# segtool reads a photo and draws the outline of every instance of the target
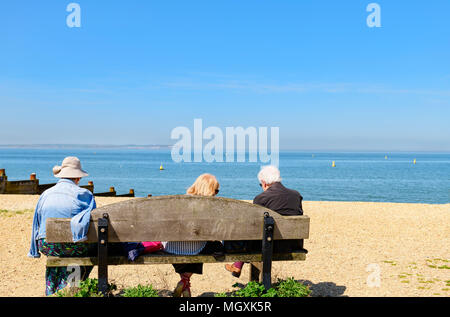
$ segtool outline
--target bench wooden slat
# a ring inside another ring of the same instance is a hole
[[[129,262],[125,256],[114,256],[108,257],[108,265],[124,265],[147,264],[197,263],[206,263],[229,262],[241,261],[246,262],[262,262],[262,254],[226,254],[222,259],[218,260],[211,255],[204,255],[184,256],[165,254],[150,254],[138,257],[135,262]],[[47,258],[47,267],[53,267],[75,265],[85,266],[98,265],[98,257],[87,257],[71,258],[51,257],[51,256]],[[273,254],[273,261],[304,261],[306,258],[306,252],[294,252],[292,253]]]
[[[309,235],[309,226],[310,220],[308,216],[282,216],[266,208],[239,200],[217,197],[203,197],[183,195],[163,196],[148,198],[135,199],[109,205],[96,209],[91,213],[92,219],[88,234],[88,242],[97,242],[97,221],[104,213],[108,213],[110,217],[109,242],[170,241],[240,240],[258,240],[262,238],[263,222],[263,216],[266,211],[275,219],[274,239],[307,239]],[[70,219],[48,218],[46,225],[47,242],[73,242],[70,227]]]

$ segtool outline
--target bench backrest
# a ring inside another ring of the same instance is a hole
[[[309,235],[309,216],[282,216],[266,208],[246,202],[232,199],[217,197],[205,197],[182,195],[134,199],[104,206],[91,212],[92,217],[88,234],[88,242],[97,242],[97,222],[106,212],[109,216],[109,242],[167,241],[197,241],[228,240],[262,240],[264,212],[268,212],[275,220],[274,240],[293,239],[307,239]],[[70,219],[54,218],[48,218],[46,225],[46,238],[48,242],[72,242]]]

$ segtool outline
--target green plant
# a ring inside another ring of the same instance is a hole
[[[60,290],[56,294],[57,297],[101,297],[102,295],[98,289],[98,279],[92,279],[88,278],[87,280],[81,281],[79,287],[71,287]],[[116,286],[113,284],[109,284],[109,291],[116,290]]]
[[[290,278],[286,280],[281,280],[279,279],[277,283],[273,284],[271,288],[266,291],[264,286],[262,283],[254,282],[255,281],[250,282],[243,288],[235,291],[228,295],[227,293],[221,293],[214,296],[219,297],[308,297],[311,293],[310,289],[306,286],[294,280],[293,278]]]
[[[289,279],[282,281],[279,280],[279,282],[277,286],[277,297],[305,297],[309,296],[311,292],[309,288],[306,286],[294,280],[293,278],[289,278]]]
[[[253,282],[248,283],[247,286],[235,292],[234,296],[232,297],[261,297],[265,295],[266,291],[263,285],[260,283],[252,281]],[[270,296],[266,296],[264,297],[268,297]]]
[[[125,297],[159,297],[158,292],[154,290],[152,286],[143,286],[139,284],[138,286],[131,288],[125,289],[122,296]]]

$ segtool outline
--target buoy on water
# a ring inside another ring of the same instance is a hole
[[[332,167],[336,167],[336,164],[334,160],[332,163]]]
[[[160,168],[161,171],[164,170],[163,165],[161,163]]]
[[[413,164],[416,164],[417,160],[415,159],[414,158]]]
[[[385,157],[386,161],[388,158],[387,154]]]

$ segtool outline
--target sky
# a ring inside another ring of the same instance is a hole
[[[280,149],[293,150],[429,151],[450,151],[450,26],[448,20],[450,5],[449,0],[419,1],[377,1],[381,9],[381,27],[368,28],[366,7],[371,1],[254,0],[136,1],[76,0],[81,9],[81,27],[68,28],[66,21],[68,1],[60,0],[22,1],[2,2],[0,9],[0,144],[175,144],[170,137],[172,129],[183,126],[193,129],[194,119],[203,119],[203,127],[280,127]]]

